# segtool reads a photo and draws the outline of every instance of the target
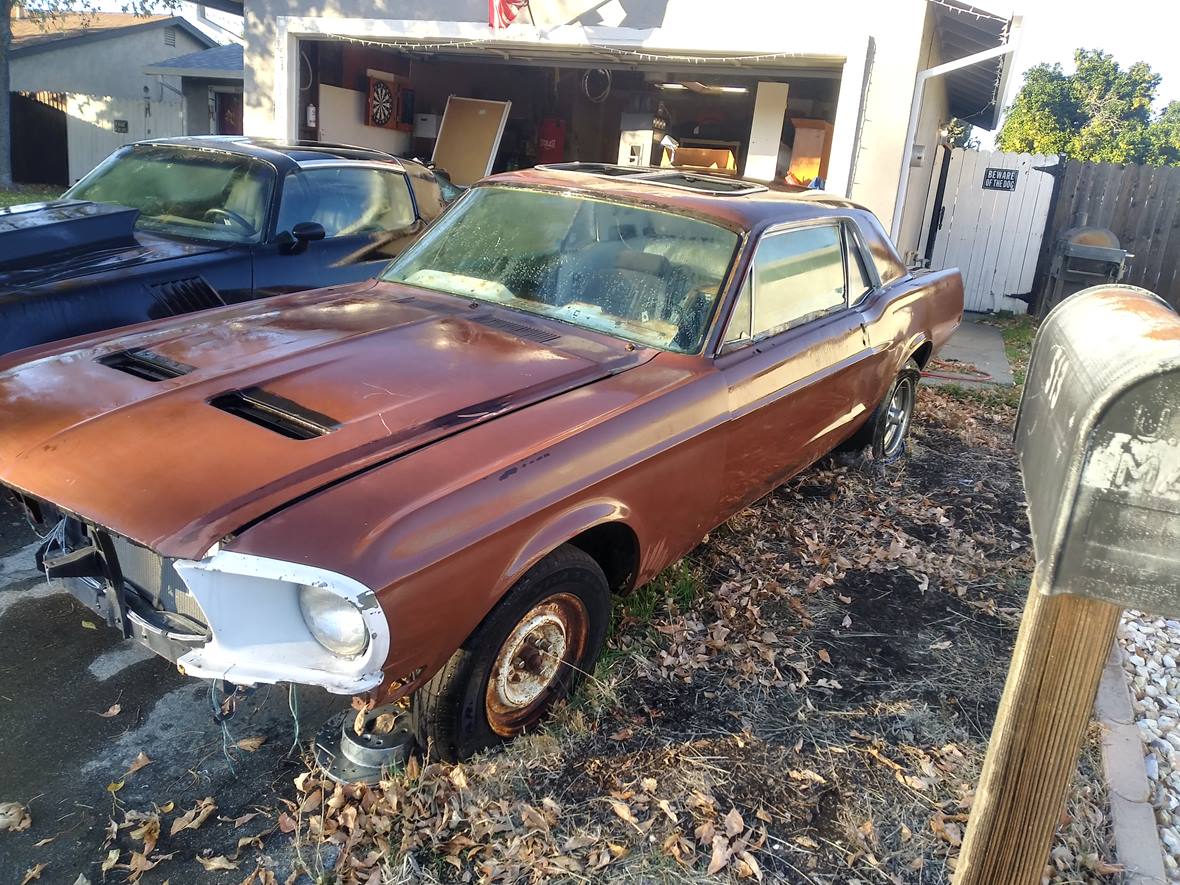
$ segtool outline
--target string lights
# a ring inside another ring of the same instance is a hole
[[[761,54],[699,56],[646,50],[642,51],[615,46],[589,43],[565,47],[572,51],[585,50],[594,50],[632,59],[639,62],[691,64],[706,64],[720,62],[754,62],[799,57],[802,53],[792,52],[760,53]],[[328,34],[324,36],[356,45],[413,52],[438,52],[458,49],[481,48],[509,52],[516,47],[488,39],[467,39],[431,42],[396,40],[375,40],[352,36]],[[522,44],[522,50],[530,47]]]

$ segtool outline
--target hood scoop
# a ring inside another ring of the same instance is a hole
[[[219,395],[209,400],[209,405],[291,439],[304,440],[325,436],[340,426],[338,421],[285,398],[256,387],[251,387]]]
[[[97,361],[106,366],[144,380],[155,382],[181,377],[193,371],[194,367],[171,360],[161,355],[145,349],[131,349],[101,356]]]
[[[44,203],[34,203],[0,209],[0,271],[37,268],[49,259],[56,259],[63,255],[135,248],[134,226],[138,216],[138,210],[118,205],[66,199]]]

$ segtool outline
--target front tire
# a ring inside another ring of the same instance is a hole
[[[463,759],[538,726],[555,704],[570,694],[582,674],[592,672],[605,638],[610,616],[610,589],[601,568],[588,554],[571,545],[563,545],[532,568],[515,584],[441,670],[413,696],[413,726],[419,743],[435,757],[450,760]]]

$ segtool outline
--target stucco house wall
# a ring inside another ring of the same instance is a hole
[[[77,181],[119,146],[146,138],[185,134],[185,109],[178,78],[162,78],[141,73],[144,60],[163,60],[207,48],[209,42],[200,42],[182,27],[172,27],[175,45],[168,45],[165,35],[169,25],[161,23],[82,39],[67,39],[37,46],[36,52],[17,51],[11,59],[11,89],[16,92],[65,94],[69,182]],[[117,131],[116,121],[126,121],[126,132]]]
[[[66,43],[60,48],[45,47],[35,54],[15,56],[11,62],[12,91],[78,93],[99,96],[133,97],[143,99],[143,86],[150,86],[153,100],[160,100],[160,89],[157,77],[144,75],[141,71],[144,63],[183,55],[207,47],[180,28],[174,28],[175,46],[167,46],[164,26],[131,31],[84,43]],[[171,100],[179,101],[179,96],[171,93]]]
[[[913,141],[925,149],[921,165],[911,165],[907,199],[905,203],[900,230],[895,238],[898,250],[906,260],[918,250],[926,221],[924,216],[927,196],[936,172],[937,148],[941,135],[940,130],[952,117],[945,78],[937,77],[927,80],[918,127]],[[934,67],[948,60],[942,57],[934,25],[934,10],[929,8],[927,14],[918,66],[918,70]],[[905,127],[905,119],[900,124]]]

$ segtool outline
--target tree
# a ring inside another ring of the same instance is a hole
[[[1108,52],[1080,49],[1074,53],[1075,73],[1066,75],[1059,64],[1039,64],[1026,72],[1024,84],[1007,114],[996,143],[1002,150],[1065,155],[1072,159],[1092,162],[1145,163],[1153,158],[1153,142],[1150,136],[1152,103],[1161,79],[1145,62],[1137,62],[1124,70]]]
[[[1148,162],[1153,165],[1180,165],[1180,101],[1171,101],[1158,117],[1149,124],[1148,137],[1150,144],[1150,154]]]
[[[11,88],[10,55],[12,44],[12,31],[11,24],[15,11],[22,6],[26,15],[37,18],[45,31],[51,31],[64,15],[74,13],[89,15],[97,11],[95,0],[36,0],[32,4],[26,0],[0,0],[0,188],[12,185],[11,148]],[[144,16],[157,12],[162,8],[175,9],[181,0],[124,0],[122,7],[124,12]]]

